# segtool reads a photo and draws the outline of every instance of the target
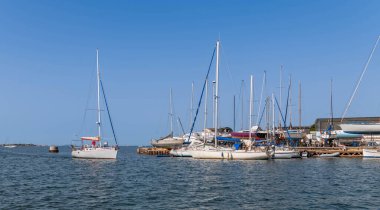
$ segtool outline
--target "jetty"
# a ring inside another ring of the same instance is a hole
[[[138,154],[153,155],[169,155],[170,150],[165,148],[146,147],[139,147],[137,148],[137,152]]]
[[[363,147],[297,147],[296,149],[300,152],[306,152],[311,156],[319,156],[323,154],[332,154],[338,152],[340,153],[340,157],[362,157],[363,153]]]

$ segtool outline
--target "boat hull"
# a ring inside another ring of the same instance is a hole
[[[266,152],[248,151],[242,150],[238,150],[236,151],[228,152],[227,155],[227,159],[236,160],[266,160],[270,158]]]
[[[349,124],[340,124],[340,126],[344,132],[348,133],[357,134],[371,133],[372,134],[380,134],[380,123],[367,124],[351,123],[353,124],[347,123]]]
[[[275,153],[273,157],[275,159],[291,159],[292,157],[292,152],[288,151],[275,151]]]
[[[225,151],[213,150],[208,151],[204,150],[192,150],[191,153],[192,157],[196,159],[225,159],[224,157]]]
[[[220,159],[241,160],[265,160],[269,159],[269,155],[265,152],[250,151],[240,150],[231,151],[225,150],[227,151],[213,150],[208,151],[202,150],[192,150],[191,153],[192,157],[196,159]]]
[[[168,153],[171,155],[175,157],[192,157],[192,156],[191,152],[187,149],[173,149]]]
[[[78,149],[72,150],[72,156],[73,158],[92,159],[116,159],[118,150],[115,148],[85,148],[83,149]]]
[[[340,155],[340,153],[338,152],[334,152],[336,153],[326,154],[322,154],[318,156],[320,157],[339,157]]]
[[[363,158],[380,158],[380,150],[376,149],[363,149]]]
[[[170,138],[164,138],[166,139],[157,140],[153,140],[152,139],[151,144],[153,147],[164,148],[177,148],[183,145],[184,141],[184,139]]]

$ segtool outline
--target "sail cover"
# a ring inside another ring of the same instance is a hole
[[[98,136],[94,137],[81,137],[81,140],[85,140],[96,141],[100,141],[100,137]]]

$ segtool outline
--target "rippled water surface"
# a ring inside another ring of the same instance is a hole
[[[305,159],[260,161],[194,160],[190,158],[161,158],[136,154],[136,147],[121,147],[117,160],[80,160],[71,158],[69,147],[60,147],[60,154],[48,154],[48,147],[28,147],[6,148],[0,147],[0,209],[34,209],[38,208],[79,209],[192,209],[380,209],[380,160],[368,160],[357,158],[335,158],[325,159],[313,158]]]

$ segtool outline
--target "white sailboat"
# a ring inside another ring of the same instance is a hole
[[[116,159],[117,157],[118,149],[117,142],[115,146],[110,147],[106,141],[103,142],[101,130],[102,122],[101,118],[100,97],[102,91],[107,109],[109,115],[109,112],[107,102],[104,93],[103,85],[100,76],[98,57],[98,48],[97,50],[97,116],[98,120],[96,123],[98,128],[98,132],[97,136],[83,137],[80,138],[81,142],[82,143],[80,147],[76,147],[72,144],[72,154],[71,152],[73,158],[96,159]],[[115,141],[117,141],[110,116],[109,117]],[[84,143],[85,141],[91,141],[91,146]]]
[[[269,153],[272,152],[265,147],[257,147],[252,145],[252,137],[253,137],[252,133],[252,129],[250,129],[249,132],[249,140],[244,142],[247,148],[247,150],[236,150],[231,152],[227,158],[231,159],[252,160],[265,160],[274,155]],[[253,77],[251,74],[250,81],[250,97],[249,118],[249,124],[250,128],[252,128],[252,124],[253,104]]]
[[[197,150],[192,150],[191,153],[192,157],[196,159],[224,159],[223,149],[219,148],[218,147],[218,143],[217,139],[218,133],[218,107],[219,95],[218,96],[219,87],[219,41],[217,41],[216,46],[216,74],[215,87],[215,91],[214,102],[215,100],[214,108],[214,112],[215,112],[214,116],[215,132],[214,136],[215,146],[213,147],[204,145],[204,147]]]
[[[333,106],[332,99],[333,101],[332,90],[332,79],[330,82],[330,121],[328,127],[323,132],[322,131],[320,136],[324,141],[325,142],[333,140],[337,138],[337,133],[335,129],[334,130],[333,118],[334,120],[333,113]]]
[[[255,160],[268,159],[269,155],[265,151],[261,151],[260,148],[255,148],[258,150],[235,150],[231,148],[226,148],[218,147],[218,139],[217,141],[218,133],[218,124],[219,90],[219,41],[217,41],[216,46],[216,69],[215,92],[215,98],[214,96],[215,103],[215,117],[214,115],[215,131],[214,137],[215,145],[213,146],[205,146],[201,148],[197,149],[191,150],[191,154],[193,158],[198,159],[226,159]],[[252,76],[251,78],[251,89],[252,87]]]

